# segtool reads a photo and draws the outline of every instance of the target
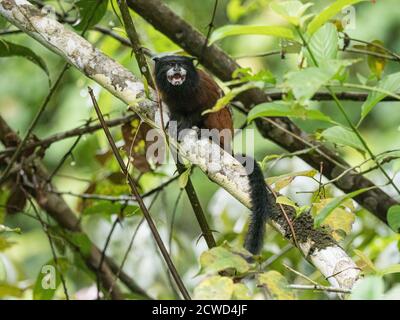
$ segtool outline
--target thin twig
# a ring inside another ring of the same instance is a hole
[[[42,227],[42,228],[48,239],[53,258],[55,267],[56,267],[58,274],[59,272],[60,279],[66,299],[66,300],[70,300],[68,292],[64,275],[60,268],[58,259],[54,245],[52,238],[48,231],[48,227],[47,225],[42,219],[37,208],[36,207],[30,195],[24,190],[24,192],[36,215],[37,220],[39,221]]]
[[[178,196],[174,204],[170,225],[169,238],[169,252],[171,256],[172,254],[172,246],[173,232],[175,219],[178,206],[180,200],[183,192],[183,189],[180,189]]]
[[[112,285],[110,286],[109,293],[110,294],[112,293],[114,286],[121,273],[126,262],[134,242],[134,238],[135,239],[140,227],[144,221],[145,220],[143,216],[139,222],[133,233],[128,246],[126,250],[122,261],[117,271],[116,273],[115,271],[115,277]]]
[[[292,244],[288,243],[284,248],[282,248],[280,252],[272,256],[265,261],[262,265],[262,269],[264,270],[273,263],[279,259],[288,252],[292,249],[294,248]]]
[[[199,59],[200,64],[203,60],[204,55],[207,49],[208,44],[211,33],[214,27],[215,27],[214,22],[215,19],[218,6],[218,0],[214,0],[214,6],[213,8],[211,20],[209,24],[208,25],[208,29],[204,44],[202,48],[201,53]]]
[[[29,149],[41,146],[44,147],[48,147],[52,144],[66,139],[92,133],[103,128],[98,124],[91,125],[85,124],[85,125],[77,127],[73,129],[63,132],[52,135],[47,138],[37,141],[26,144],[23,150]],[[134,119],[137,115],[129,115],[106,121],[106,123],[109,127],[113,127],[128,123]],[[17,147],[10,147],[0,151],[0,155],[9,154],[15,151]]]
[[[103,265],[103,263],[105,259],[107,249],[111,240],[112,235],[116,227],[119,222],[119,218],[117,216],[115,220],[116,221],[114,221],[110,230],[106,238],[106,241],[103,249],[101,252],[101,256],[98,268],[97,269],[96,275],[97,295],[97,299],[100,300],[100,293],[101,289],[99,272],[101,269]]]
[[[318,285],[304,285],[292,284],[288,286],[288,288],[298,290],[312,290],[329,292],[336,293],[340,293],[347,294],[351,293],[351,290],[338,288],[324,286]]]
[[[110,286],[109,293],[110,294],[112,293],[114,286],[122,271],[126,262],[133,245],[135,239],[140,227],[144,221],[144,216],[140,221],[132,235],[130,242],[125,252],[124,256],[120,265],[117,272],[115,272],[115,277],[112,285]],[[155,196],[152,200],[149,206],[149,210],[151,209],[155,202],[159,194],[162,189],[158,190]]]
[[[303,274],[296,270],[285,264],[283,264],[284,267],[290,271],[294,273],[307,281],[312,283],[313,285],[318,286],[319,284],[315,281]]]
[[[135,182],[127,170],[126,166],[116,146],[113,138],[105,122],[102,114],[94,95],[93,91],[89,86],[89,93],[91,97],[92,101],[100,122],[102,126],[110,145],[116,159],[120,166],[121,170],[126,177],[131,190],[135,196],[149,226],[151,231],[168,267],[171,272],[178,287],[183,297],[187,300],[191,299],[189,294],[177,271],[176,267],[171,259],[165,246],[153,221],[151,216],[139,193],[137,186]]]
[[[118,0],[117,2],[120,9],[121,14],[124,25],[133,50],[141,73],[145,78],[147,82],[150,87],[155,88],[154,83],[150,69],[147,63],[146,58],[142,51],[142,47],[140,45],[139,37],[136,30],[129,12],[129,9],[126,3],[126,0]]]

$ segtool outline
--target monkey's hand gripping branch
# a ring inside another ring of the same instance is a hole
[[[25,0],[0,0],[0,14],[17,27],[63,58],[88,77],[92,79],[111,93],[126,103],[133,106],[134,110],[144,119],[152,120],[158,109],[156,99],[147,100],[143,83],[129,71],[94,47],[86,40],[42,12]],[[292,221],[299,248],[307,259],[336,287],[350,290],[359,276],[359,270],[353,261],[339,245],[327,234],[322,230],[313,230],[312,225],[312,218],[307,214],[303,214],[301,218]],[[197,166],[209,176],[209,178],[225,189],[246,206],[250,207],[248,179],[244,168],[232,157],[217,146],[206,140],[198,140],[192,135],[187,135],[181,143],[180,150],[185,158]],[[270,223],[287,238],[291,238],[291,231],[284,216],[277,205],[274,210],[274,216]],[[285,211],[290,219],[295,215],[290,207],[285,206]],[[216,157],[220,159],[219,163],[208,160]]]

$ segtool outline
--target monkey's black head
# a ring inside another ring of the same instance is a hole
[[[169,56],[158,57],[154,58],[155,64],[155,73],[157,85],[159,88],[165,92],[176,91],[181,91],[192,87],[196,85],[198,80],[198,75],[195,67],[193,63],[194,58],[190,57],[174,55],[167,55]]]

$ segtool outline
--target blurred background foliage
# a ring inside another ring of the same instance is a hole
[[[0,223],[12,228],[21,228],[21,234],[12,233],[2,236],[11,246],[6,249],[0,244],[0,297],[32,299],[34,283],[52,256],[47,238],[38,222],[23,214],[5,215],[5,210],[0,207]],[[180,197],[179,183],[175,181],[158,194],[150,210],[164,239],[168,239],[171,230],[170,225],[175,214],[175,221],[172,238],[172,256],[184,281],[191,291],[205,276],[199,274],[199,255],[207,249],[204,240],[199,238],[200,231],[185,193]],[[126,112],[126,106],[99,86],[86,78],[74,68],[70,68],[35,130],[35,134],[41,138],[82,125],[90,118],[96,118],[87,90],[88,85],[93,87],[103,112],[115,118]],[[23,135],[49,90],[48,78],[45,72],[25,58],[0,58],[0,113],[13,129]],[[93,181],[98,181],[96,193],[116,195],[129,193],[124,181],[112,181],[107,176],[118,171],[116,163],[111,158],[104,164],[98,160],[109,148],[102,130],[93,134],[84,136],[53,180],[59,190],[77,193],[84,193]],[[226,240],[233,245],[241,245],[249,211],[210,180],[196,168],[191,177],[219,244]],[[400,263],[399,243],[400,237],[368,212],[356,206],[356,219],[351,232],[340,242],[348,253],[358,259],[353,249],[361,251],[380,269]],[[147,226],[144,222],[139,228],[124,270],[154,297],[167,299],[176,297],[166,270]],[[400,53],[400,7],[397,0],[377,1],[372,5],[368,2],[356,6],[356,29],[348,31],[349,36],[367,41],[380,40],[389,49]],[[265,69],[270,70],[280,83],[288,71],[296,69],[299,56],[289,54],[283,59],[278,55],[266,57],[250,57],[257,54],[279,49],[279,41],[273,37],[253,36],[239,36],[225,39],[220,42],[221,47],[234,57],[248,56],[237,60],[242,66],[249,67],[255,72]],[[379,103],[360,126],[361,133],[375,153],[399,148],[400,102]],[[214,24],[217,28],[229,24],[284,24],[283,20],[270,9],[267,0],[220,0]],[[100,247],[104,247],[106,237],[119,213],[115,208],[107,209],[105,203],[97,202],[84,206],[96,208],[80,212],[83,204],[79,198],[65,195],[67,202],[76,210],[90,239]],[[167,0],[166,4],[206,35],[215,0]],[[283,266],[286,265],[323,284],[328,282],[294,249],[286,252],[268,266],[268,270],[275,270],[283,274],[289,283],[305,283],[302,279]],[[86,35],[89,41],[139,76],[138,68],[131,51],[117,41],[91,29]],[[123,258],[131,237],[141,218],[140,212],[134,210],[117,225],[106,254],[118,261]],[[4,36],[0,38],[29,48],[46,62],[52,82],[56,79],[64,63],[60,58],[23,33]],[[176,51],[180,49],[132,11],[134,21],[144,46],[159,53]],[[91,277],[78,265],[70,264],[66,271],[68,288],[75,298],[92,298],[96,296],[96,288]],[[315,191],[319,185],[308,177],[298,177],[280,192],[302,205],[310,205],[312,194],[303,192]],[[294,156],[265,164],[267,177],[311,169],[307,164]],[[162,166],[154,173],[146,173],[139,179],[142,191],[147,192],[174,175],[174,166]],[[51,173],[74,142],[73,138],[54,143],[46,152],[44,162]],[[269,226],[264,249],[265,260],[280,253],[289,244]],[[385,291],[392,290],[392,298],[400,299],[399,273],[371,279],[370,287],[383,286]],[[263,138],[255,131],[255,157],[261,161],[266,155],[281,154],[286,152]],[[313,102],[313,107],[318,108],[340,123],[345,122],[331,102]],[[345,147],[336,149],[353,166],[363,160],[362,155],[351,148]],[[110,28],[122,28],[110,5],[106,14],[98,24]],[[358,74],[366,78],[372,74],[365,59],[351,68],[350,77],[356,79]],[[335,299],[336,295],[309,291],[297,291],[297,299]],[[324,127],[324,123],[301,120],[294,120],[298,125],[311,134]],[[360,103],[346,101],[345,109],[355,122],[360,116]],[[398,62],[387,61],[383,75],[400,71]],[[399,169],[399,160],[384,165],[391,176]],[[316,12],[333,1],[302,1],[315,3],[312,11]],[[367,176],[380,185],[385,181],[375,170]],[[60,2],[67,8],[72,1],[45,1],[60,11]],[[246,119],[235,111],[235,124],[238,128]],[[0,204],[4,205],[8,191],[3,189],[0,196]],[[112,130],[117,139],[122,139],[119,128]],[[332,197],[342,193],[336,189],[329,188]],[[63,292],[60,286],[54,297],[63,298]],[[390,195],[397,196],[390,187],[384,187]],[[31,206],[27,205],[25,211],[33,213]],[[394,180],[400,186],[400,179],[398,174]],[[146,199],[148,205],[153,199]]]

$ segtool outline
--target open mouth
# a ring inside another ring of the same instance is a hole
[[[185,75],[180,72],[176,72],[172,74],[167,76],[168,80],[171,84],[175,86],[180,85],[185,81],[186,77]]]

